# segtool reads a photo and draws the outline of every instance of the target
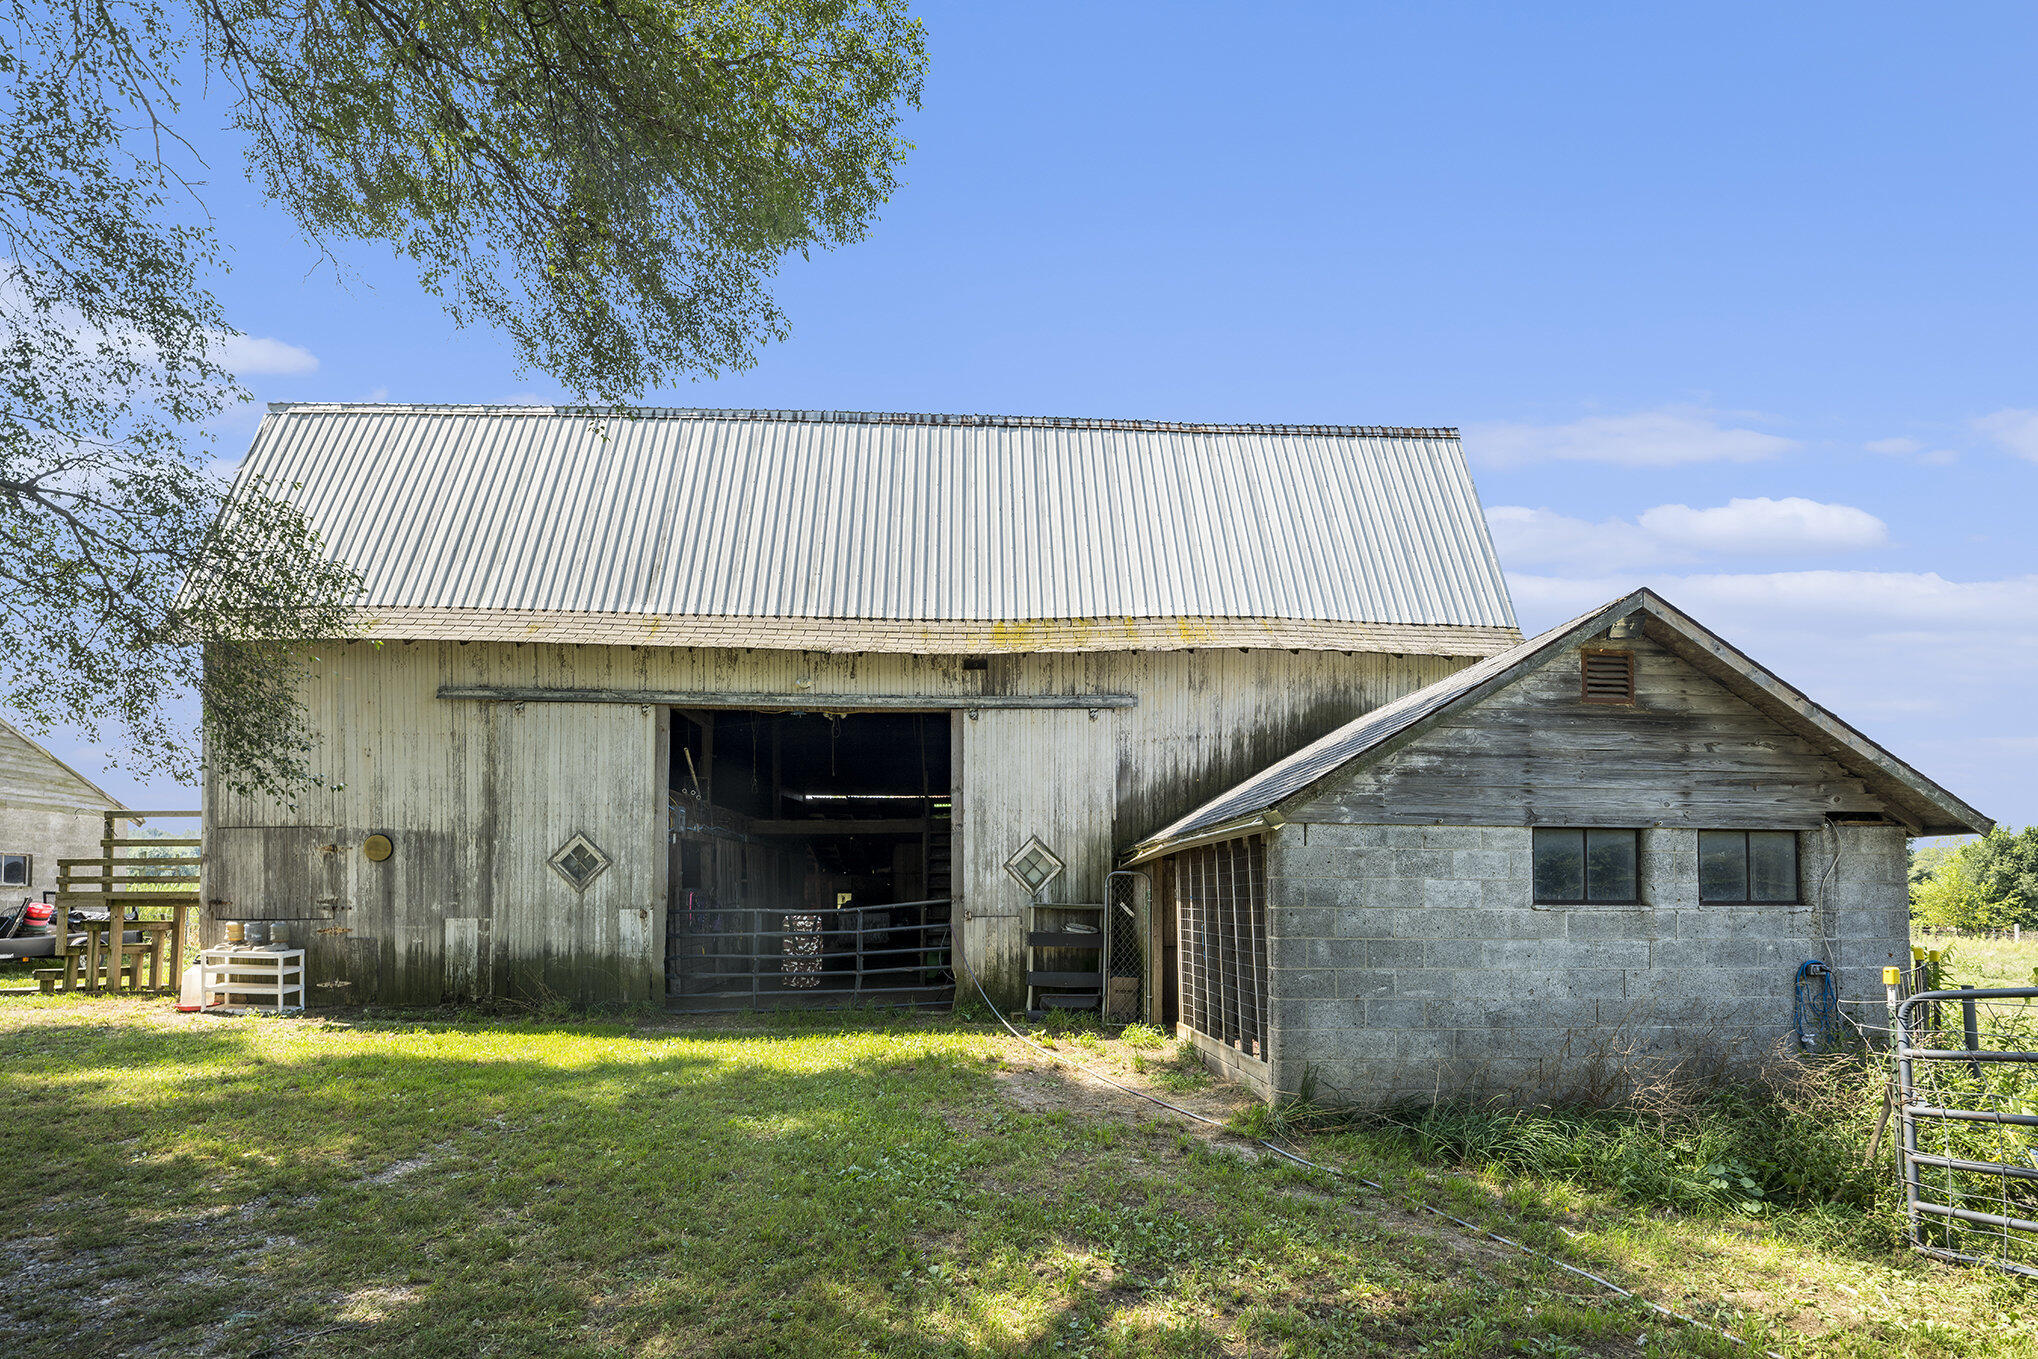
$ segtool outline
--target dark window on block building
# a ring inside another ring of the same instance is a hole
[[[1533,831],[1534,900],[1540,904],[1636,904],[1639,899],[1639,832],[1631,829],[1538,828]]]
[[[1781,904],[1799,902],[1800,892],[1796,833],[1787,831],[1701,831],[1699,837],[1699,885],[1701,902]]]

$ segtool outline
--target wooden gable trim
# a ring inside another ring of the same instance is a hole
[[[11,723],[0,718],[0,738],[11,737],[72,779],[100,802],[84,809],[68,808],[38,807],[37,810],[88,810],[96,815],[108,810],[125,811],[123,804]],[[13,805],[27,806],[27,803],[18,802]]]
[[[1898,806],[1912,820],[1911,831],[1921,835],[1985,834],[1995,822],[1945,789],[1661,598],[1647,591],[1645,634],[1700,672],[1726,686],[1787,730],[1827,747],[1844,766],[1852,764],[1873,792]]]
[[[1788,730],[1823,747],[1867,784],[1870,791],[1903,812],[1914,835],[1986,833],[1995,823],[1778,678],[1650,590],[1642,589],[1606,605],[1528,652],[1504,668],[1373,747],[1358,754],[1272,804],[1284,814],[1314,799],[1329,785],[1369,765],[1390,758],[1429,733],[1446,718],[1506,688],[1566,650],[1593,641],[1622,618],[1640,614],[1645,635]]]
[[[1308,802],[1330,784],[1363,767],[1392,756],[1421,738],[1451,715],[1502,690],[1543,665],[1550,656],[1598,636],[1618,620],[1638,610],[1644,591],[1637,591],[1581,618],[1571,627],[1384,740],[1336,766],[1272,805],[1284,812]]]

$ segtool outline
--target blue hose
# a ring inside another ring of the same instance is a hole
[[[1808,959],[1797,967],[1794,984],[1793,1028],[1801,1047],[1807,1051],[1817,1051],[1840,1045],[1845,1035],[1845,1025],[1839,1006],[1833,972],[1824,962]]]

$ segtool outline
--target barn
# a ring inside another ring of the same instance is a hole
[[[1643,589],[1357,718],[1216,796],[1133,848],[1128,859],[1155,878],[1167,973],[1161,1003],[1212,1064],[1269,1098],[1304,1092],[1333,1103],[1477,1093],[1543,1100],[1605,1093],[1654,1071],[1748,1065],[1789,1044],[1824,1040],[1803,1012],[1825,998],[1880,999],[1882,967],[1909,964],[1906,837],[1986,832],[1991,822],[1661,598]]]
[[[270,408],[240,475],[300,505],[329,552],[364,578],[353,627],[316,651],[306,689],[319,782],[288,802],[207,787],[204,898],[210,920],[291,920],[324,998],[409,1004],[494,996],[714,1010],[790,1005],[947,1004],[976,982],[1003,1008],[1087,1008],[1174,1025],[1216,1066],[1259,1092],[1370,1100],[1461,1090],[1550,1092],[1639,1062],[1744,1061],[1788,1038],[1805,983],[1860,1000],[1907,947],[1905,838],[1986,829],[1988,820],[1656,595],[1641,590],[1529,641],[1521,638],[1454,430],[824,412],[294,404]]]
[[[1029,996],[1029,974],[1069,975],[1097,961],[1080,950],[1040,953],[1031,935],[1073,936],[1086,921],[1039,918],[1033,902],[1123,905],[1115,920],[1146,924],[1140,877],[1112,878],[1120,850],[1322,734],[1521,640],[1455,431],[1445,429],[1207,424],[991,416],[316,404],[271,407],[239,475],[301,506],[329,551],[364,577],[357,627],[319,649],[307,690],[320,782],[289,801],[241,795],[216,780],[205,791],[206,910],[211,920],[293,920],[321,996],[405,1003],[493,995],[724,1009],[785,1003],[948,1002],[959,960],[1004,1004],[1081,1003],[1082,987]],[[1151,1006],[1138,941],[1113,951],[1121,1005]],[[1025,875],[1060,868],[1040,893]]]

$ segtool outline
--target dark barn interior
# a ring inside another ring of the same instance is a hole
[[[824,714],[675,709],[667,780],[671,858],[666,960],[668,1000],[688,1008],[744,1008],[759,1004],[944,1003],[952,997],[948,905],[952,846],[950,717],[944,713],[861,712]]]

